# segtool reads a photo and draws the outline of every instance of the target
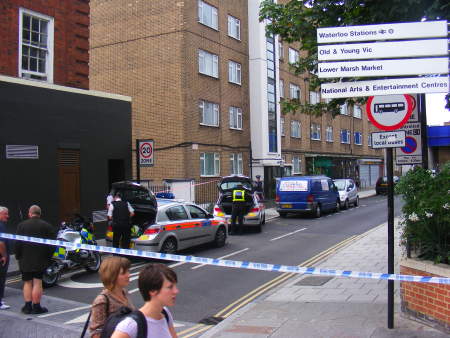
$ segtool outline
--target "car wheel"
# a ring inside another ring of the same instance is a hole
[[[91,252],[93,251],[90,252],[91,256],[89,259],[87,265],[85,266],[85,270],[91,272],[96,272],[99,270],[101,263],[101,256],[99,252]]]
[[[58,268],[58,264],[54,261],[44,272],[42,279],[43,286],[46,288],[54,286],[56,284],[60,277],[60,273]]]
[[[173,238],[167,238],[169,239],[165,240],[161,248],[161,251],[162,253],[175,254],[177,250],[177,243],[175,239]]]
[[[262,224],[258,225],[255,227],[255,231],[258,233],[261,233],[262,231],[262,225],[260,225]]]
[[[357,196],[355,202],[354,201],[354,205],[356,208],[359,204],[359,196]]]
[[[287,217],[287,213],[285,212],[279,212],[280,217],[282,218],[286,218]]]
[[[347,198],[344,203],[344,209],[348,209],[349,207],[349,201]]]
[[[340,210],[340,201],[338,200],[336,201],[335,212],[339,212]]]
[[[264,225],[266,222],[266,217],[264,212],[262,223],[261,221],[261,225]]]
[[[321,208],[320,205],[317,205],[314,211],[314,217],[316,218],[320,218],[322,214]]]
[[[227,237],[225,228],[222,226],[220,226],[215,235],[215,239],[214,242],[215,246],[219,248],[224,246],[226,242],[226,239]]]

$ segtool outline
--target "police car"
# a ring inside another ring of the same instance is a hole
[[[222,247],[226,244],[227,236],[227,224],[225,220],[217,218],[210,214],[200,207],[192,203],[170,199],[157,199],[158,208],[155,223],[144,227],[132,240],[132,246],[137,249],[155,252],[170,253],[175,253],[180,250],[205,243],[212,242],[218,247]],[[108,227],[106,238],[110,242],[113,236],[112,227]]]

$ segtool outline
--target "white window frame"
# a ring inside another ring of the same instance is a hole
[[[296,138],[300,139],[301,137],[301,123],[298,121],[297,120],[293,120],[292,122],[291,120],[291,136],[292,138]],[[297,132],[298,130],[298,134]]]
[[[301,168],[302,161],[300,156],[293,156],[292,159],[292,174],[301,174],[302,172],[302,166]]]
[[[234,175],[243,175],[243,157],[242,153],[232,153],[230,154],[230,158],[231,174]]]
[[[282,117],[280,119],[280,132],[282,137],[286,136],[285,135],[285,119],[286,118]]]
[[[279,60],[282,61],[284,60],[284,47],[282,42],[280,40],[278,43],[278,52]]]
[[[290,92],[290,97],[291,99],[295,99],[300,100],[301,93],[300,91],[300,87],[298,85],[291,83],[290,84],[290,88],[289,86]]]
[[[310,96],[310,100],[309,103],[311,104],[315,104],[320,103],[320,93],[314,91],[310,91],[309,96]]]
[[[23,8],[19,8],[19,32],[18,55],[18,71],[19,77],[24,78],[43,81],[50,83],[53,83],[54,54],[54,18],[49,16]],[[46,54],[45,59],[45,71],[44,73],[27,70],[22,69],[22,50],[25,45],[35,49],[37,47],[31,44],[25,44],[23,40],[23,15],[28,15],[43,21],[47,21],[47,47],[39,49],[44,50]]]
[[[219,127],[219,120],[220,122],[219,116],[220,112],[219,108],[219,104],[212,102],[204,100],[200,100],[199,102],[200,118],[201,122],[200,123],[201,125],[215,127]],[[209,119],[207,118],[209,114],[212,114]],[[212,123],[208,122],[212,120]]]
[[[284,80],[281,80],[280,78],[279,85],[279,94],[280,98],[284,98]]]
[[[335,141],[333,139],[333,127],[331,126],[327,126],[326,129],[326,140],[327,142],[331,142]]]
[[[204,152],[200,153],[200,176],[203,177],[213,177],[220,176],[220,154],[215,152]],[[214,161],[213,166],[213,173],[206,173],[206,165],[207,157],[211,157],[212,155],[212,160]]]
[[[353,116],[356,118],[357,118],[361,119],[362,117],[362,107],[358,105],[355,105],[354,108]]]
[[[229,115],[230,121],[229,125],[230,129],[241,130],[243,129],[242,124],[242,109],[238,107],[229,106]]]
[[[372,148],[372,136],[370,132],[368,135],[368,147],[371,148]]]
[[[317,123],[311,123],[311,140],[321,140],[321,125]]]
[[[241,85],[241,73],[242,75],[241,67],[242,69],[241,64],[230,60],[228,70],[229,68],[229,74],[228,78],[229,82],[236,84]]]
[[[354,144],[357,145],[362,145],[362,133],[360,132],[354,132]]]
[[[218,30],[218,12],[217,8],[201,0],[198,0],[198,22],[211,28]],[[210,11],[210,13],[207,12]]]
[[[240,33],[240,20],[234,16],[228,15],[228,36],[240,41],[241,40]]]
[[[348,108],[348,107],[347,103],[344,103],[344,104],[340,106],[340,114],[343,115],[349,115]]]
[[[350,144],[351,140],[350,139],[350,130],[345,129],[341,129],[340,138],[341,143],[344,144]],[[346,136],[346,140],[344,140],[344,133]]]
[[[201,49],[200,50],[199,48],[198,53],[199,73],[209,76],[217,78],[219,77],[218,70],[218,55],[211,53]],[[210,68],[211,72],[209,72],[208,68]]]
[[[293,64],[299,61],[299,51],[295,49],[291,48],[289,48],[289,63],[292,64]]]

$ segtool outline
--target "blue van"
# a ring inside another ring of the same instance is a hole
[[[329,210],[340,211],[340,203],[338,190],[331,178],[324,176],[293,176],[289,177],[278,178],[276,186],[276,200],[277,210],[281,217],[286,217],[288,213],[311,213],[317,218],[322,215],[322,211]]]

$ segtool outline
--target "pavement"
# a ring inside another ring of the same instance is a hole
[[[393,337],[449,337],[444,333],[434,329],[403,314],[400,309],[399,283],[395,281],[395,306],[394,329],[387,329],[387,281],[363,279],[300,275],[294,275],[278,288],[263,295],[253,301],[208,330],[200,337],[245,338],[281,337],[285,338],[296,337],[368,337],[372,338]],[[318,267],[358,271],[387,272],[387,222],[359,236],[313,266]],[[27,316],[20,313],[22,302],[20,290],[6,287],[5,302],[12,306],[10,310],[0,310],[0,337],[79,337],[82,325],[59,324],[45,319],[45,317]],[[44,295],[42,303],[53,311],[57,311],[63,302],[59,299]],[[19,273],[13,256],[10,265],[9,276]],[[366,190],[359,193],[361,199],[375,194],[374,190]],[[397,232],[395,266],[398,273],[399,251]],[[267,219],[279,216],[274,208],[268,208]],[[81,307],[86,304],[73,302],[72,308]]]

